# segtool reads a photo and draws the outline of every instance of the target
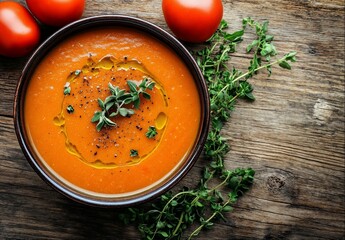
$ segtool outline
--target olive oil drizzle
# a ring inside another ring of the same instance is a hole
[[[66,98],[66,94],[63,98],[61,105],[61,111],[54,117],[53,122],[59,128],[65,139],[65,148],[68,153],[76,157],[88,166],[99,169],[112,169],[120,167],[126,167],[136,165],[140,163],[146,159],[158,148],[165,133],[165,129],[168,122],[168,116],[163,111],[159,113],[155,120],[155,124],[157,128],[161,133],[159,137],[156,138],[155,146],[150,151],[139,156],[134,157],[122,164],[114,162],[106,162],[101,159],[97,159],[94,161],[88,161],[81,153],[78,149],[77,145],[71,142],[68,133],[66,126],[66,122],[64,104]],[[107,70],[114,69],[118,71],[123,70],[127,71],[133,69],[141,72],[155,81],[155,87],[163,99],[164,104],[163,108],[168,107],[168,97],[161,83],[146,69],[142,63],[136,60],[128,60],[125,58],[122,62],[112,56],[108,55],[96,62],[89,56],[85,65],[79,70],[74,71],[69,74],[66,80],[70,85],[79,79],[80,72],[84,74],[89,73],[96,75],[100,72],[100,69]]]

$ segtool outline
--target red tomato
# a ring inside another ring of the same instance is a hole
[[[30,10],[37,19],[42,23],[51,26],[61,27],[76,20],[80,19],[83,13],[85,5],[85,0],[25,0]]]
[[[11,57],[19,57],[24,56],[31,52],[38,44],[40,39],[40,31],[38,25],[35,20],[30,14],[26,8],[18,3],[14,2],[0,2],[0,55]]]
[[[175,35],[180,39],[189,42],[193,42],[198,43],[203,42],[210,38],[217,29],[221,21],[223,14],[223,6],[221,0],[162,0],[162,6],[163,12],[166,22],[168,26]]]

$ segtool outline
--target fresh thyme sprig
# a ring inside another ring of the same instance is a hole
[[[104,101],[98,98],[98,104],[102,111],[96,111],[90,122],[98,122],[96,126],[97,131],[100,131],[105,125],[112,126],[116,126],[116,123],[109,118],[111,118],[119,115],[125,117],[129,117],[135,113],[133,109],[125,107],[127,105],[133,103],[134,108],[138,109],[140,105],[140,94],[146,99],[150,99],[152,95],[148,94],[146,89],[153,90],[155,83],[148,78],[144,78],[144,80],[140,81],[138,84],[134,81],[128,80],[127,83],[130,91],[128,92],[124,89],[114,86],[110,82],[108,85],[111,95],[106,97]]]
[[[208,42],[207,46],[201,50],[193,53],[207,83],[210,97],[211,111],[211,129],[205,144],[204,153],[207,163],[204,169],[198,186],[193,189],[185,188],[174,194],[170,191],[164,195],[148,209],[140,208],[129,208],[126,213],[119,215],[125,223],[138,222],[138,227],[144,239],[180,239],[187,228],[194,224],[199,224],[188,236],[188,240],[199,234],[202,229],[212,227],[216,219],[226,220],[224,214],[232,210],[232,206],[243,193],[248,190],[253,182],[255,172],[252,168],[227,170],[224,165],[224,159],[230,148],[226,139],[222,136],[221,131],[224,124],[229,118],[237,98],[255,99],[252,93],[253,88],[247,80],[255,75],[262,69],[267,69],[269,76],[272,72],[272,65],[276,64],[287,69],[291,69],[289,62],[295,62],[296,52],[291,52],[276,60],[272,61],[273,57],[277,55],[277,51],[272,43],[273,37],[267,34],[268,26],[268,21],[261,23],[246,17],[243,21],[243,29],[232,33],[226,33],[227,23],[222,21],[217,31]],[[229,69],[230,54],[235,52],[237,45],[241,42],[247,26],[255,29],[257,37],[246,49],[246,53],[253,53],[248,70],[244,73],[233,67]]]

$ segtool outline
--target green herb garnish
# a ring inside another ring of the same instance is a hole
[[[71,91],[70,82],[66,82],[66,84],[64,86],[64,92],[63,90],[64,95],[70,95]]]
[[[77,70],[73,73],[77,76],[79,76],[82,71],[81,70]]]
[[[130,108],[125,107],[132,103],[134,108],[138,109],[140,105],[140,94],[146,99],[150,99],[151,98],[150,94],[145,91],[154,89],[155,83],[148,78],[146,78],[137,85],[135,81],[128,80],[127,84],[129,87],[129,92],[116,86],[113,86],[110,82],[108,85],[111,95],[105,98],[105,100],[98,99],[98,103],[102,111],[96,111],[90,122],[98,122],[96,126],[97,131],[100,131],[105,125],[112,126],[116,126],[116,123],[109,119],[119,115],[123,117],[129,117],[134,114],[134,110]]]
[[[243,22],[243,29],[232,33],[226,33],[227,24],[223,19],[217,31],[208,42],[207,46],[201,50],[193,53],[207,83],[210,96],[211,110],[211,128],[204,149],[204,153],[207,163],[204,169],[198,186],[192,189],[184,188],[177,193],[169,192],[165,194],[148,208],[129,208],[126,213],[121,214],[120,217],[125,223],[134,222],[138,223],[138,228],[144,239],[180,239],[186,229],[192,225],[196,227],[187,238],[190,239],[199,234],[202,229],[208,229],[212,227],[217,219],[227,220],[225,214],[232,210],[232,205],[249,189],[253,182],[255,172],[252,168],[227,170],[224,165],[224,159],[230,148],[228,143],[221,133],[224,124],[229,118],[237,99],[242,98],[254,100],[253,88],[247,80],[257,74],[259,70],[266,69],[269,76],[272,72],[272,65],[278,64],[282,68],[291,69],[290,62],[295,62],[296,52],[291,52],[276,60],[270,60],[277,55],[277,51],[272,43],[273,36],[267,34],[268,28],[268,22],[259,23],[247,17]],[[231,53],[234,53],[248,27],[255,30],[257,38],[246,48],[246,52],[252,54],[248,70],[244,73],[234,67],[230,68],[228,62]]]
[[[153,138],[158,134],[156,128],[153,126],[149,126],[148,130],[145,135],[147,138]]]
[[[137,157],[138,155],[138,151],[134,149],[131,149],[130,152],[130,157]]]
[[[69,114],[74,112],[74,109],[72,105],[68,105],[66,109]]]

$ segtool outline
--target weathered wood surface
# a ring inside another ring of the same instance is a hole
[[[236,30],[240,27],[242,18],[250,16],[258,20],[269,19],[271,33],[276,36],[275,45],[282,53],[294,50],[298,51],[298,62],[293,65],[293,72],[274,68],[274,74],[269,78],[264,74],[258,76],[252,81],[257,99],[254,103],[239,102],[224,132],[233,147],[226,160],[228,168],[243,167],[253,167],[257,172],[254,186],[237,204],[233,212],[227,215],[228,222],[216,224],[213,230],[202,233],[197,239],[345,239],[344,130],[344,0],[302,0],[234,1],[224,0],[224,19],[230,22],[231,30]],[[116,220],[117,210],[92,208],[75,203],[58,194],[48,186],[36,175],[23,156],[14,133],[12,106],[16,84],[27,58],[17,59],[0,58],[0,239],[138,239],[138,234],[134,226],[124,226]],[[167,29],[161,10],[161,1],[157,0],[113,0],[89,0],[83,17],[105,14],[124,14],[140,17]],[[194,168],[180,185],[190,185],[199,178],[199,169],[205,164],[201,158]],[[248,60],[243,53],[239,51],[232,59],[232,63],[238,67],[246,67]]]

